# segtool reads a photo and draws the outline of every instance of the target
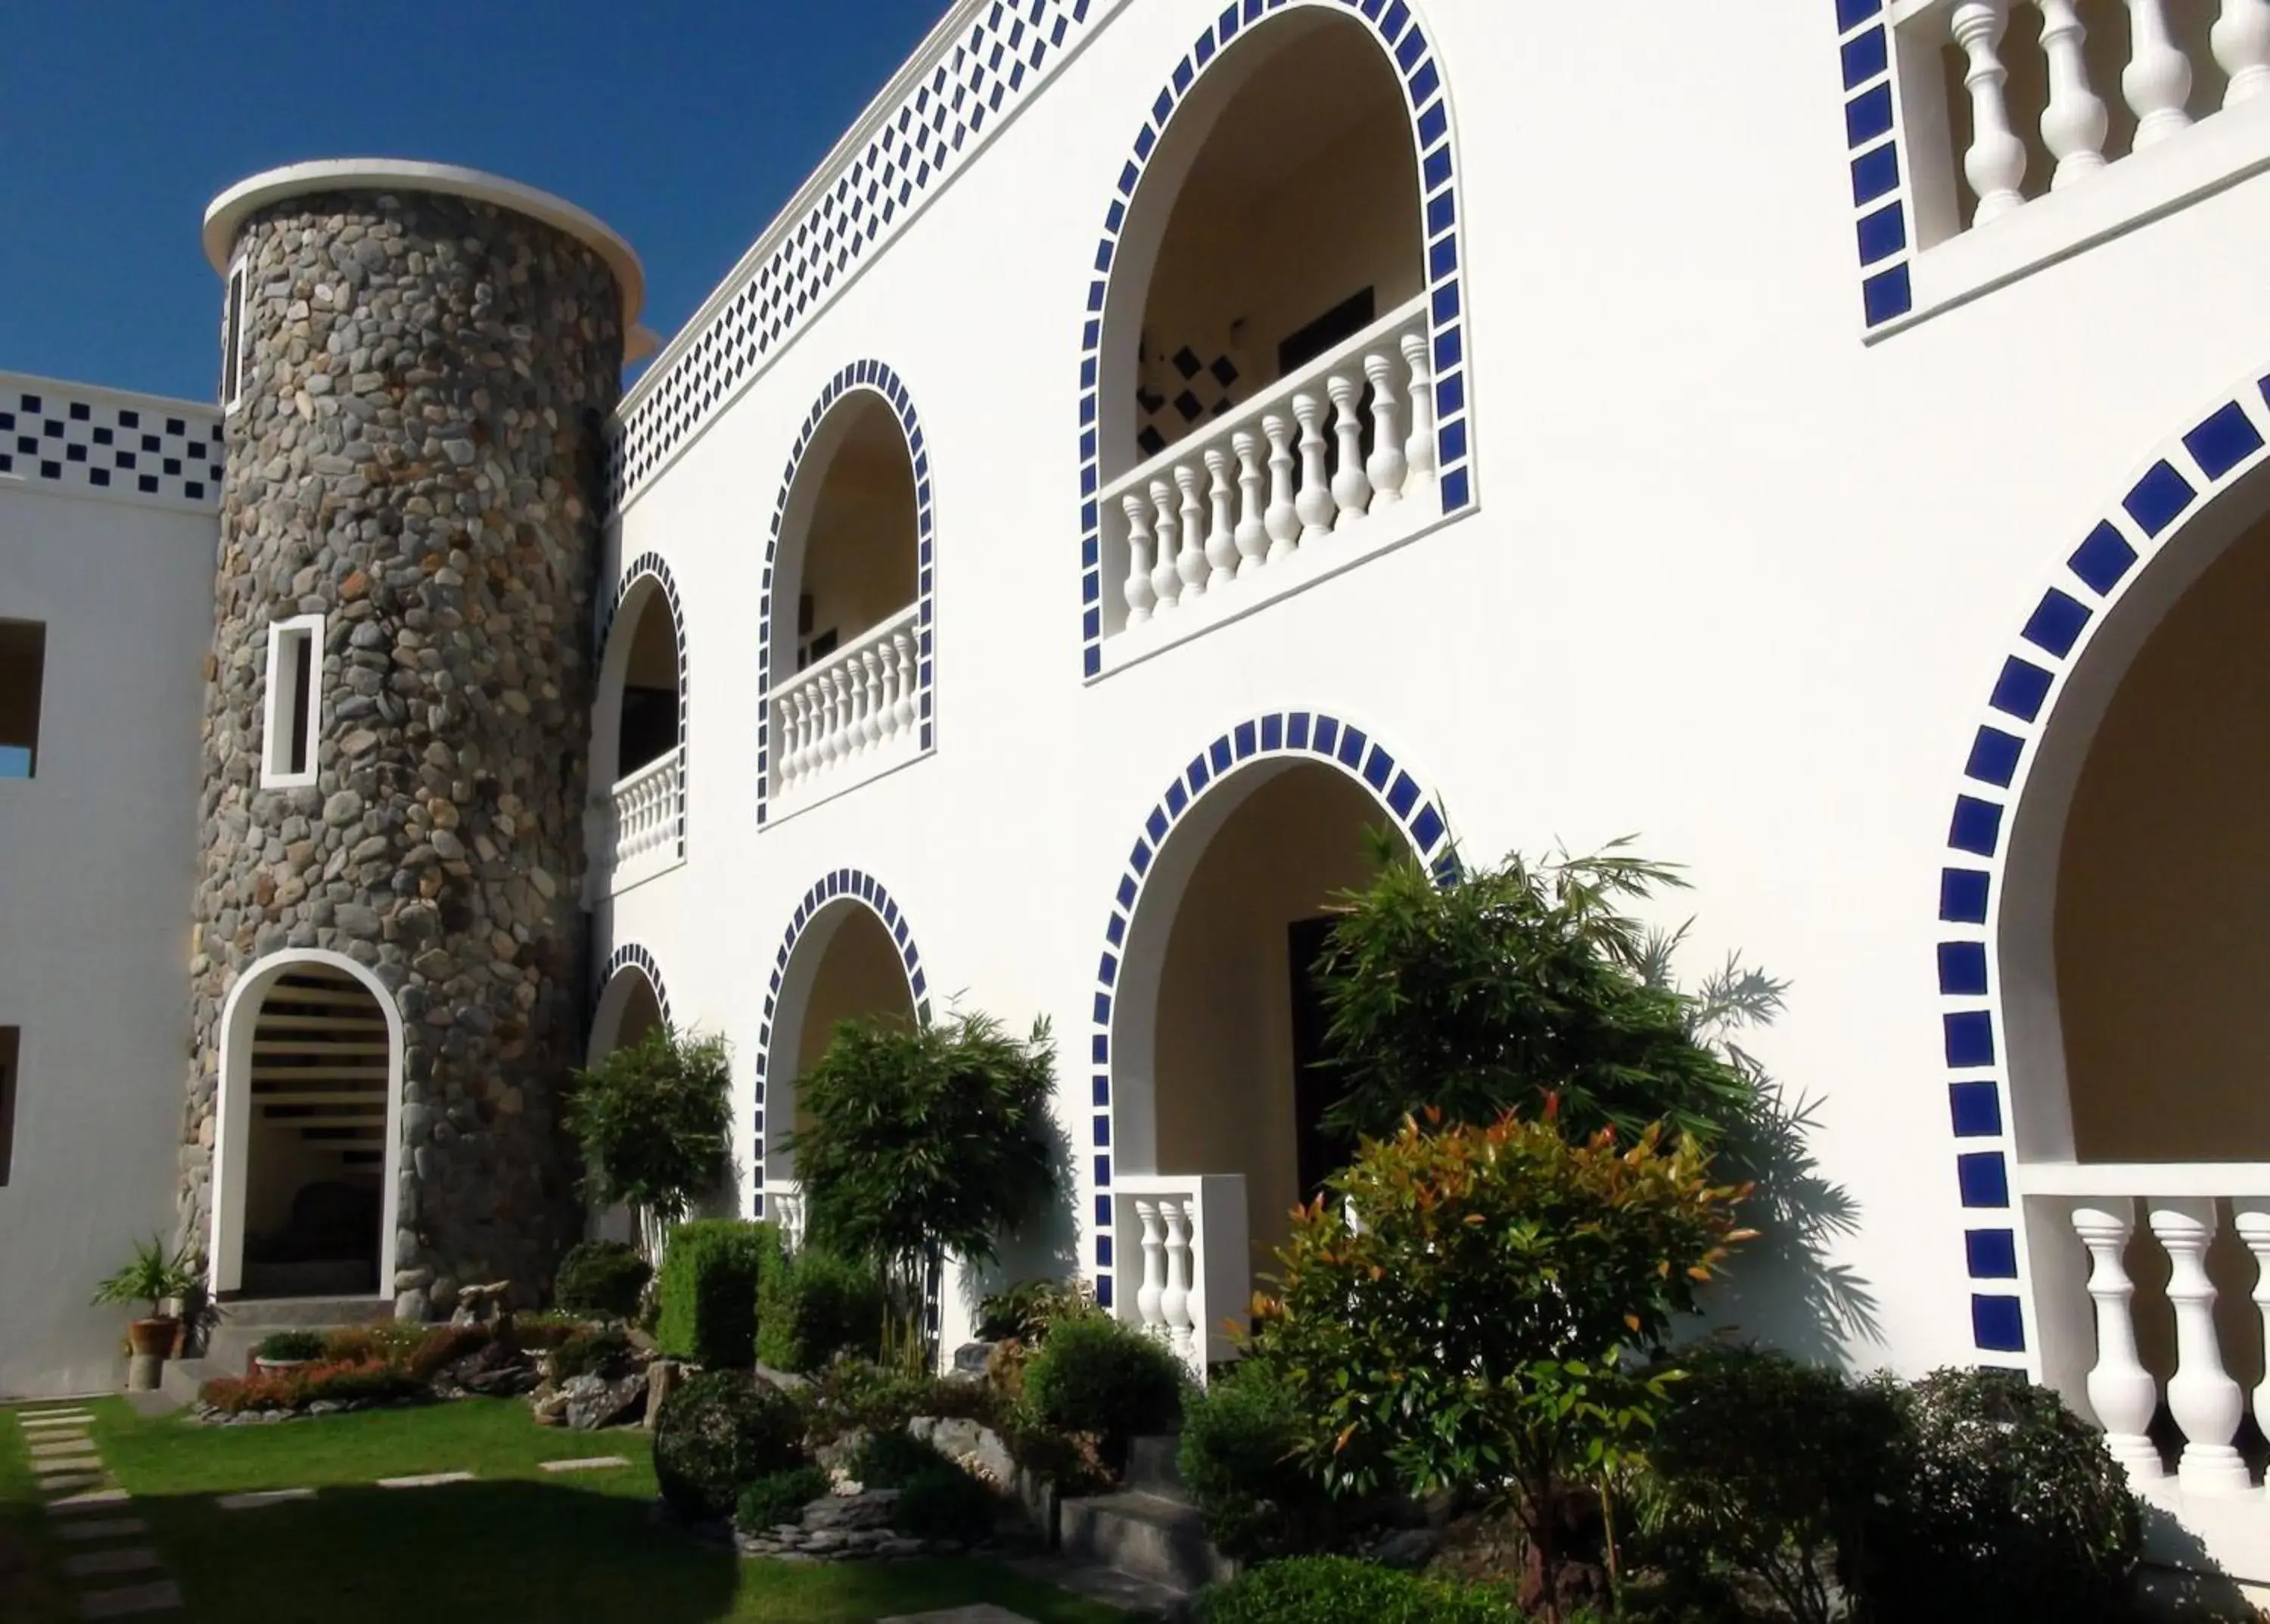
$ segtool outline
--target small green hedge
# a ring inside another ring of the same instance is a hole
[[[1064,1431],[1095,1435],[1115,1450],[1131,1437],[1171,1432],[1180,1418],[1184,1376],[1181,1364],[1164,1345],[1101,1312],[1078,1315],[1057,1322],[1025,1368],[1025,1395],[1035,1416],[1044,1425]]]
[[[688,1380],[664,1402],[657,1423],[653,1457],[657,1483],[664,1501],[682,1516],[696,1521],[718,1521],[735,1514],[743,1491],[758,1481],[805,1465],[803,1410],[790,1396],[745,1372],[707,1371]]]
[[[797,1524],[807,1504],[831,1493],[828,1472],[814,1465],[767,1474],[743,1488],[734,1521],[743,1532],[760,1534],[783,1524]]]
[[[1204,1389],[1187,1394],[1178,1456],[1180,1473],[1205,1517],[1209,1538],[1226,1555],[1249,1562],[1325,1550],[1333,1524],[1332,1503],[1321,1479],[1301,1457],[1304,1437],[1297,1403],[1266,1367],[1247,1361]]]
[[[873,1268],[810,1245],[785,1261],[768,1261],[759,1279],[757,1358],[769,1368],[802,1374],[821,1369],[842,1351],[871,1360],[879,1353],[885,1309],[881,1284]]]
[[[565,1255],[555,1278],[554,1300],[558,1308],[573,1313],[627,1320],[634,1316],[653,1270],[635,1248],[621,1242],[592,1240],[578,1243]]]
[[[615,1327],[580,1330],[563,1339],[553,1352],[553,1373],[560,1381],[584,1375],[595,1375],[612,1379],[627,1367],[634,1350],[627,1333]]]
[[[1392,1569],[1340,1557],[1301,1557],[1264,1565],[1205,1593],[1198,1614],[1204,1624],[1523,1624],[1522,1614],[1502,1591],[1465,1583],[1429,1580]]]
[[[655,1336],[664,1354],[691,1360],[708,1369],[748,1369],[755,1361],[758,1294],[764,1268],[782,1256],[778,1234],[774,1226],[745,1220],[716,1220],[683,1222],[670,1233],[660,1276],[660,1313]]]

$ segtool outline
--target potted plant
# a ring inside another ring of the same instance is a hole
[[[174,1348],[179,1321],[161,1312],[166,1300],[184,1298],[197,1288],[198,1278],[187,1247],[169,1255],[159,1238],[153,1235],[147,1243],[137,1243],[131,1262],[100,1284],[93,1300],[94,1304],[148,1305],[148,1316],[130,1321],[127,1336],[134,1361],[129,1384],[137,1387],[155,1387],[157,1368]]]
[[[262,1373],[273,1373],[300,1367],[322,1356],[324,1345],[323,1337],[315,1331],[286,1330],[273,1332],[260,1340],[254,1351],[254,1364]]]

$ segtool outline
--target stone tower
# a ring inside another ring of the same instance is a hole
[[[204,243],[227,287],[226,471],[204,722],[199,875],[191,943],[193,1057],[181,1161],[184,1236],[216,1249],[215,1279],[232,1285],[227,1258],[229,991],[281,953],[343,955],[330,974],[383,990],[399,1016],[387,1145],[364,1153],[381,1241],[373,1273],[404,1319],[448,1309],[460,1284],[510,1278],[524,1294],[547,1282],[559,1251],[572,1238],[573,1197],[562,1153],[559,1088],[582,1060],[585,926],[579,907],[605,425],[619,388],[641,289],[636,257],[612,232],[563,201],[473,171],[362,159],[295,166],[245,181],[208,211]],[[276,683],[308,683],[299,755],[279,774]],[[287,678],[272,628],[295,619],[315,641]]]

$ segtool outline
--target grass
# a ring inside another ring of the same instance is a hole
[[[27,1448],[19,1427],[10,1424],[0,1427],[0,1619],[13,1624],[44,1624],[70,1618],[59,1562],[43,1531],[43,1515],[38,1509]]]
[[[1109,1624],[1122,1615],[987,1563],[972,1561],[822,1567],[744,1561],[655,1521],[649,1439],[636,1430],[588,1434],[535,1427],[523,1403],[489,1399],[261,1426],[201,1427],[177,1418],[143,1419],[115,1398],[92,1403],[97,1445],[184,1591],[188,1624],[397,1624],[407,1608],[425,1624],[634,1619],[641,1624],[866,1624],[882,1615],[992,1601],[1045,1624]],[[31,1624],[69,1619],[44,1542],[17,1427],[0,1421],[0,1564],[27,1529],[20,1603],[0,1565],[0,1618]],[[286,1487],[318,1487],[316,1498],[233,1513],[219,1509],[219,1494]],[[375,1478],[471,1470],[477,1482],[397,1492],[373,1487]],[[540,1472],[539,1461],[612,1454],[629,1457],[630,1468],[561,1475]]]

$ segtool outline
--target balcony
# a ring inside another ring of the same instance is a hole
[[[1129,1261],[1127,1280],[1136,1289],[1122,1294],[1114,1309],[1119,1318],[1168,1346],[1198,1381],[1205,1382],[1209,1368],[1239,1356],[1235,1329],[1249,1318],[1251,1294],[1245,1179],[1238,1175],[1122,1175],[1113,1193],[1115,1228],[1139,1254]]]
[[[1108,624],[1104,668],[1121,667],[1214,625],[1236,618],[1422,533],[1441,520],[1426,298],[1421,295],[1118,478],[1102,493],[1105,580],[1121,582],[1122,605]]]
[[[1983,293],[2233,184],[2270,165],[2270,7],[2261,0],[1900,0],[1892,9],[1895,75],[1913,197],[1912,320]],[[1860,226],[1865,256],[1896,245],[1869,248],[1873,214]],[[1846,45],[1850,73],[1861,38]]]
[[[921,755],[916,654],[918,605],[911,604],[782,682],[776,692],[772,719],[777,746],[775,815],[789,814],[891,770]]]
[[[682,752],[673,750],[615,783],[605,795],[594,798],[599,829],[594,852],[609,878],[608,890],[618,894],[676,866],[684,861],[685,775]]]

